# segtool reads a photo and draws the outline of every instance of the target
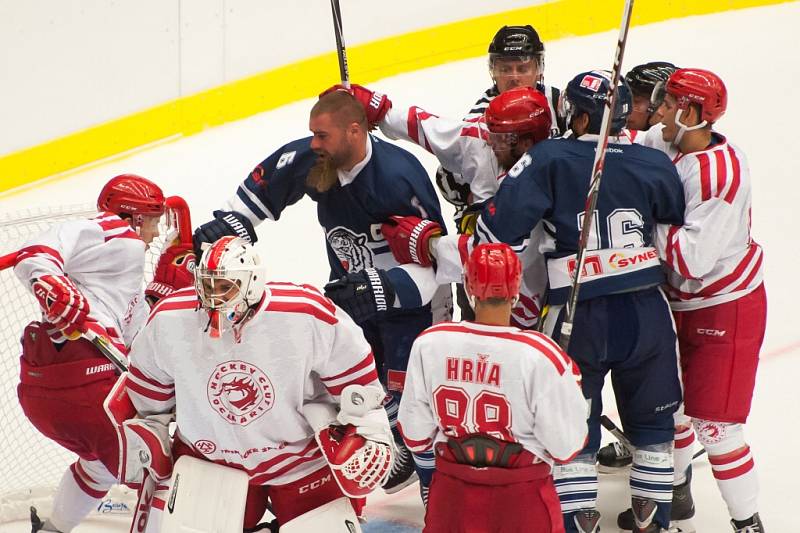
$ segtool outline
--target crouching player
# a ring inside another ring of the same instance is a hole
[[[408,447],[415,453],[435,450],[436,469],[429,490],[424,532],[478,532],[515,531],[564,532],[561,510],[551,473],[553,463],[570,461],[586,444],[588,407],[580,389],[580,370],[554,342],[542,334],[509,326],[512,308],[519,291],[521,268],[518,258],[507,244],[482,244],[473,250],[466,265],[465,288],[476,313],[476,322],[442,323],[426,329],[413,344],[404,395],[399,410],[399,425]]]
[[[372,353],[360,330],[348,315],[311,286],[266,282],[266,270],[252,247],[239,237],[226,236],[206,248],[196,270],[195,287],[175,292],[157,305],[131,348],[127,392],[141,418],[124,424],[125,475],[131,482],[141,477],[143,465],[158,479],[169,477],[170,456],[167,432],[168,415],[174,411],[177,427],[171,449],[171,457],[189,456],[247,472],[246,503],[229,501],[221,485],[208,480],[199,488],[185,477],[173,478],[167,509],[182,490],[221,494],[211,505],[218,505],[221,516],[229,516],[234,528],[255,529],[269,503],[282,531],[357,531],[358,523],[355,510],[364,500],[349,502],[345,497],[361,498],[381,483],[389,471],[394,451],[388,419],[381,405],[385,395],[379,384]],[[156,493],[147,531],[158,531],[166,493]],[[306,414],[311,404],[330,414],[326,419]],[[180,527],[202,527],[194,522],[199,513],[189,513]],[[241,503],[244,512],[235,517],[230,505]],[[359,389],[346,402],[348,385]],[[142,456],[153,459],[145,466],[137,461]],[[337,426],[329,427],[337,418],[335,407],[341,407]]]

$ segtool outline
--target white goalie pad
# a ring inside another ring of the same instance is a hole
[[[339,498],[312,510],[288,522],[279,529],[279,533],[361,533],[362,529],[351,504],[347,498]]]
[[[160,532],[165,533],[241,533],[243,529],[244,513],[249,479],[246,472],[187,456],[181,456],[175,464],[168,494],[163,511]]]

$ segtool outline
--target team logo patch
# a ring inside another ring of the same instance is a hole
[[[596,93],[601,87],[602,83],[602,78],[588,74],[583,77],[581,81],[580,86],[588,89]]]
[[[240,360],[234,360],[222,363],[216,366],[209,379],[207,387],[207,397],[212,407],[223,419],[232,424],[245,426],[258,418],[273,407],[275,400],[275,393],[273,385],[266,374],[256,366]]]
[[[259,165],[259,166],[255,167],[253,171],[251,172],[250,176],[254,182],[256,184],[260,186],[262,185],[265,173],[263,167]]]
[[[698,436],[701,442],[713,444],[721,442],[726,435],[726,428],[724,424],[711,421],[704,421],[697,429]]]
[[[341,226],[337,226],[328,232],[326,236],[331,248],[345,270],[349,272],[357,272],[367,268],[373,268],[373,255],[371,250],[366,246],[367,238],[366,234],[357,234],[349,229]]]
[[[199,439],[194,444],[195,449],[196,449],[202,453],[207,455],[213,453],[216,449],[216,444],[210,440],[204,439]]]

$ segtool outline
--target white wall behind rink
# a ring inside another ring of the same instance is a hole
[[[335,49],[329,0],[0,0],[0,156],[183,96]],[[347,46],[440,24],[531,5],[544,0],[340,0]]]

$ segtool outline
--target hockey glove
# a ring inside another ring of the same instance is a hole
[[[231,235],[241,237],[253,245],[257,240],[257,236],[252,222],[242,214],[235,211],[214,211],[214,219],[200,226],[195,230],[193,238],[194,253],[197,258],[202,257],[202,244],[215,242],[224,236]]]
[[[308,404],[303,407],[303,411],[309,423],[315,431],[315,437],[320,448],[333,473],[338,485],[347,496],[354,498],[364,497],[381,484],[390,471],[394,453],[393,440],[386,413],[382,406],[385,393],[381,388],[372,386],[351,385],[345,388],[341,396],[341,410],[337,418],[331,404]]]
[[[153,279],[147,286],[145,292],[149,303],[153,305],[162,298],[167,296],[176,290],[191,286],[194,282],[194,274],[196,259],[191,246],[184,244],[177,244],[166,249],[159,258]]]
[[[368,124],[370,130],[374,129],[382,121],[389,110],[392,106],[392,102],[384,94],[372,91],[365,87],[355,84],[351,84],[349,91],[343,85],[334,85],[319,95],[322,96],[334,91],[339,90],[347,91],[357,99],[364,107]]]
[[[122,423],[121,428],[123,455],[124,461],[121,465],[120,480],[127,484],[142,482],[145,468],[150,474],[157,482],[169,479],[172,469],[171,443],[168,430],[169,424],[174,418],[172,414],[162,414],[127,420]]]
[[[432,265],[432,259],[429,250],[430,239],[441,236],[442,232],[441,226],[436,222],[413,216],[391,216],[391,222],[382,224],[381,231],[389,246],[392,253],[397,261],[402,264],[415,263],[425,267]]]
[[[34,280],[32,284],[32,290],[42,309],[46,320],[63,332],[69,338],[77,338],[86,328],[85,323],[89,313],[89,304],[85,297],[75,285],[71,279],[64,275],[44,275]]]
[[[358,272],[349,273],[338,280],[328,283],[325,287],[325,296],[329,298],[346,312],[355,322],[360,323],[370,319],[378,314],[393,307],[395,299],[395,292],[385,270],[370,268]]]

